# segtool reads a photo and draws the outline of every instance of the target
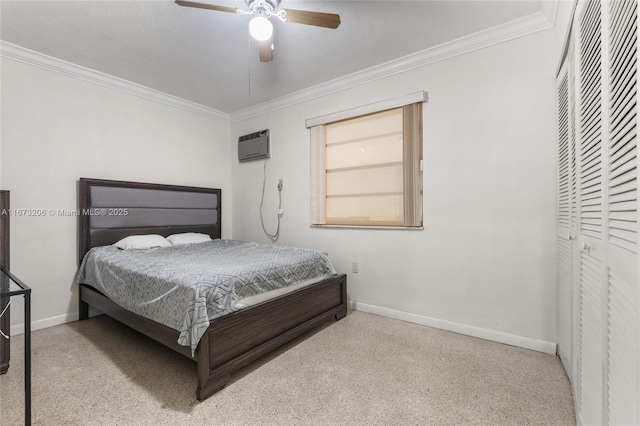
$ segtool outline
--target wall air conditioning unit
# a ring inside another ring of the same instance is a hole
[[[269,130],[268,129],[238,137],[238,157],[240,162],[244,162],[254,160],[270,158]]]

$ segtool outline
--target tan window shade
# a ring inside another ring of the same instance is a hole
[[[403,120],[404,159],[403,163],[404,167],[404,225],[412,227],[422,226],[422,172],[421,168],[422,154],[422,104],[420,103],[403,106]]]
[[[312,185],[311,204],[311,220],[314,225],[422,227],[422,106],[419,102],[332,122],[315,124],[311,129],[311,181]]]
[[[311,197],[311,223],[315,225],[321,225],[326,223],[325,205],[326,191],[325,146],[325,125],[319,125],[311,128]]]
[[[346,225],[384,225],[393,226],[404,225],[403,182],[402,107],[391,110],[326,125],[326,223]]]

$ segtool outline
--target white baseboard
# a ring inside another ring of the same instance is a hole
[[[77,321],[80,315],[76,312],[72,313],[58,316],[39,320],[31,321],[31,327],[32,331],[38,330],[63,324],[75,321]],[[25,333],[24,332],[24,323],[22,324],[18,324],[10,326],[10,335],[13,336]]]
[[[530,338],[454,322],[396,310],[350,300],[348,304],[350,309],[379,315],[404,321],[440,329],[466,335],[550,354],[556,354],[556,343]],[[79,317],[77,312],[64,315],[33,321],[31,325],[33,331],[67,323],[77,321]],[[18,324],[10,327],[10,332],[12,336],[24,334],[24,324]]]
[[[355,310],[379,315],[404,321],[427,326],[496,342],[554,355],[556,354],[556,344],[551,342],[511,334],[454,322],[396,310],[358,302],[356,301],[349,301],[349,308]]]

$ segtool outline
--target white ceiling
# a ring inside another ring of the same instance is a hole
[[[325,1],[281,0],[280,8],[338,13],[342,23],[336,30],[282,22],[273,19],[275,52],[273,62],[259,63],[256,43],[251,41],[248,32],[249,16],[181,7],[170,1],[31,1],[4,1],[0,1],[0,38],[4,41],[141,85],[229,114],[313,86],[399,58],[489,28],[541,12],[542,1],[455,1]],[[222,1],[208,0],[212,4],[246,8],[244,0]]]

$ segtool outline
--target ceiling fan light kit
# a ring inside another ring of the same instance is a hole
[[[175,3],[181,6],[211,10],[240,14],[247,14],[254,15],[249,25],[249,30],[252,37],[260,42],[261,45],[260,62],[270,62],[273,58],[273,44],[272,40],[273,30],[273,26],[269,19],[272,16],[278,17],[281,21],[286,22],[316,26],[333,29],[337,28],[340,23],[340,17],[336,14],[286,9],[282,9],[278,10],[279,0],[244,0],[250,10],[248,11],[242,9],[183,0],[176,0]]]
[[[249,25],[249,29],[251,36],[255,39],[259,41],[265,41],[269,40],[272,36],[273,30],[273,26],[271,22],[266,18],[262,16],[257,16],[252,18]]]

